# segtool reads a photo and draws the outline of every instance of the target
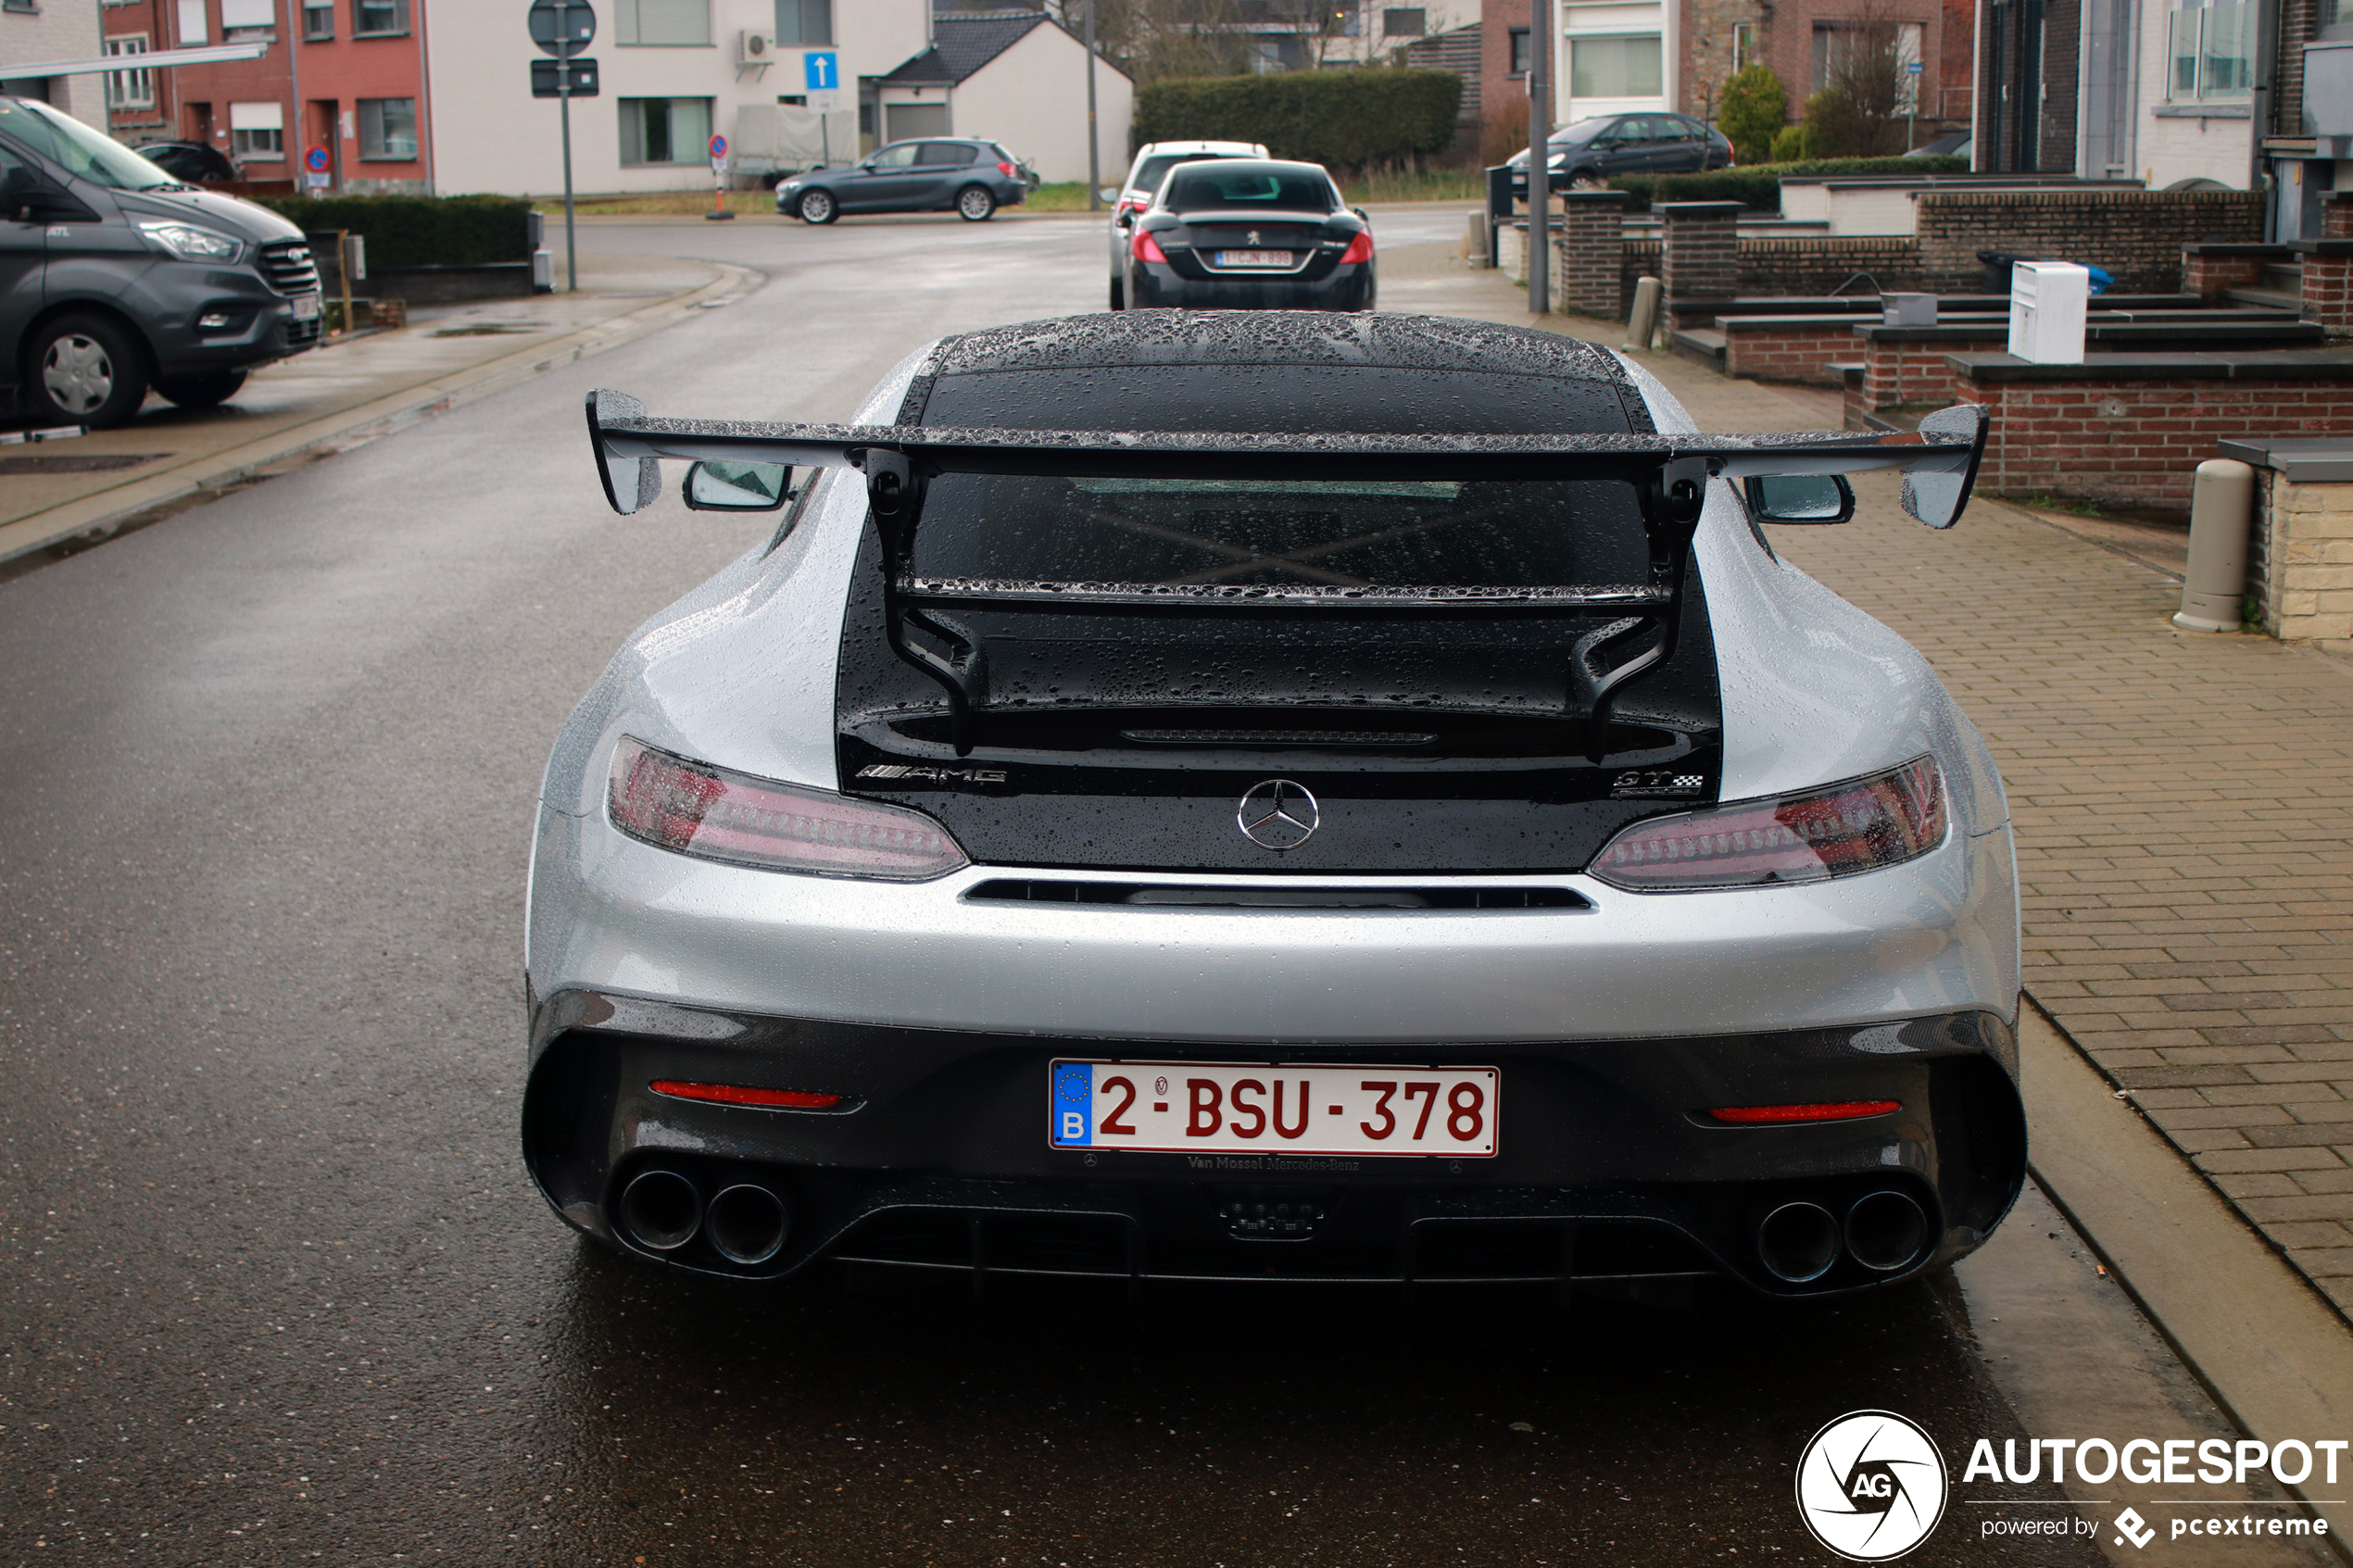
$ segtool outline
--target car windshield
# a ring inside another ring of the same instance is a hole
[[[1296,166],[1281,167],[1242,163],[1213,163],[1180,167],[1169,179],[1162,202],[1165,209],[1177,213],[1214,209],[1251,209],[1320,212],[1332,211],[1335,202],[1328,178],[1318,169]]]
[[[1155,193],[1170,169],[1186,163],[1234,158],[1237,155],[1202,152],[1184,154],[1155,156],[1143,160],[1130,182],[1131,188]]]
[[[43,104],[25,100],[0,100],[0,132],[26,145],[75,176],[112,189],[140,190],[178,186],[182,182],[117,142]]]
[[[1550,140],[1554,145],[1581,144],[1592,140],[1604,130],[1617,122],[1615,117],[1598,117],[1577,122],[1554,133]]]
[[[1633,487],[1621,482],[1351,482],[1191,479],[1110,479],[950,474],[931,482],[912,561],[914,576],[937,580],[1113,583],[1210,592],[1255,584],[1348,593],[1367,588],[1532,588],[1635,584],[1646,581],[1648,556]]]

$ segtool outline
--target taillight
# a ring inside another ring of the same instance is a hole
[[[1010,179],[1015,177],[1016,173],[1015,166],[1010,162],[1000,161],[996,166],[1001,176]]]
[[[840,1104],[842,1097],[837,1094],[671,1080],[654,1080],[647,1086],[654,1093],[671,1098],[711,1103],[775,1109],[823,1110]]]
[[[1167,258],[1152,234],[1139,230],[1131,242],[1131,253],[1135,258],[1150,263],[1166,264]]]
[[[969,863],[947,830],[918,811],[749,776],[673,756],[624,735],[616,748],[609,781],[608,809],[614,825],[631,836],[682,855],[763,869],[824,875],[912,882],[936,878]]]
[[[1888,1114],[1900,1109],[1900,1102],[1890,1100],[1866,1100],[1841,1102],[1818,1102],[1711,1109],[1707,1114],[1718,1122],[1743,1125],[1810,1123],[1869,1118]]]
[[[1341,264],[1359,264],[1369,263],[1373,258],[1374,251],[1373,239],[1369,230],[1360,230],[1339,258]]]
[[[1115,204],[1114,218],[1131,213],[1141,213],[1149,204],[1143,201],[1131,198],[1122,198]]]
[[[1816,882],[1897,865],[1929,853],[1943,842],[1947,825],[1942,777],[1932,758],[1924,756],[1880,775],[1802,795],[1737,803],[1708,810],[1638,822],[1618,834],[1595,858],[1590,872],[1603,882],[1629,890],[1685,890]]]

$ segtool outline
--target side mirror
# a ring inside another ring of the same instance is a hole
[[[1116,203],[1121,191],[1116,187],[1104,186],[1100,188],[1097,194],[1100,200],[1108,203]]]
[[[690,510],[736,512],[775,510],[784,505],[788,494],[792,468],[783,464],[708,459],[692,463],[686,474],[681,487],[684,503]]]
[[[11,165],[0,178],[0,214],[13,219],[32,201],[40,187],[40,182],[32,169],[23,165]]]
[[[1747,478],[1744,482],[1746,502],[1753,516],[1760,522],[1808,524],[1843,523],[1853,518],[1856,500],[1847,479],[1838,475],[1778,474]]]

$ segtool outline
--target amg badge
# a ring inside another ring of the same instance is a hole
[[[977,784],[1002,784],[1007,777],[1005,770],[966,767],[939,767],[925,765],[873,764],[861,769],[855,776],[860,779],[887,780],[898,779],[919,779],[935,782]]]

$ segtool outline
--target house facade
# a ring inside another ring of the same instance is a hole
[[[164,49],[260,41],[271,46],[256,59],[110,73],[105,79],[108,129],[122,141],[177,140],[207,143],[232,158],[245,180],[260,187],[349,194],[423,193],[434,189],[429,120],[427,0],[107,0],[102,11],[105,52],[129,59]]]
[[[929,135],[988,137],[1031,163],[1046,182],[1085,181],[1089,176],[1085,44],[1079,37],[1045,14],[1015,12],[971,16],[942,14],[934,21],[932,46],[871,82],[870,89],[885,143]],[[1097,169],[1104,181],[1114,178],[1126,166],[1134,83],[1117,66],[1099,57],[1096,63]]]
[[[43,63],[94,59],[106,52],[102,44],[101,8],[95,0],[81,0],[78,4],[0,5],[0,94],[48,102],[91,125],[105,126],[107,119],[105,79],[93,75],[44,77],[10,74],[13,69]]]

